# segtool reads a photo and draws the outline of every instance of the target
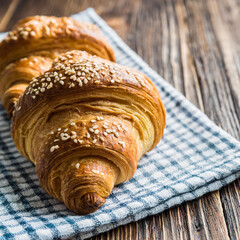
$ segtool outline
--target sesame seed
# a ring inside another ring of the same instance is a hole
[[[84,82],[85,85],[86,83],[87,85],[88,81],[85,77]]]
[[[95,130],[94,133],[97,134],[99,133],[99,130]]]
[[[125,148],[125,143],[122,141],[117,142],[124,148]]]
[[[62,141],[66,141],[71,138],[70,137],[68,134],[64,135],[61,134],[61,139]]]
[[[91,128],[93,129],[97,129],[98,127],[98,125],[95,125]]]
[[[58,128],[58,131],[61,131],[61,128]]]
[[[115,122],[113,122],[113,125],[117,126],[118,124]]]
[[[98,142],[97,141],[97,139],[95,139],[91,142],[94,143]]]
[[[102,138],[101,136],[100,139],[103,143],[104,139],[103,136]]]
[[[111,80],[111,83],[115,83],[115,80]]]
[[[79,169],[80,165],[78,162],[75,166],[78,170]]]
[[[92,120],[89,122],[95,123],[96,121],[97,120]]]
[[[83,142],[83,140],[79,140],[78,138],[78,141],[81,145]]]
[[[30,34],[30,36],[34,37],[35,35],[36,37],[36,33],[33,31],[31,31]]]
[[[37,98],[35,97],[37,96],[32,96],[33,99]]]
[[[103,133],[105,137],[106,136],[109,134],[106,132]]]
[[[56,149],[59,149],[59,145],[54,145],[56,146],[53,146],[50,148],[50,152],[52,152]]]
[[[100,119],[100,117],[98,115],[97,118],[98,122]]]
[[[104,119],[101,115],[100,118],[99,116],[100,120],[104,120]]]
[[[51,131],[50,134],[54,134],[54,131]]]
[[[79,86],[82,87],[82,85],[83,85],[81,80],[77,81],[79,82]]]
[[[77,135],[77,133],[75,131],[71,131],[71,132],[73,135]]]
[[[107,133],[111,133],[112,131],[109,129],[106,130]]]
[[[68,131],[68,128],[67,128],[63,131],[66,132]]]
[[[75,139],[77,136],[78,135],[73,135],[72,134],[71,139]]]
[[[108,129],[108,126],[104,125],[103,124],[103,128]]]
[[[60,80],[59,83],[62,85],[64,85],[64,81]]]
[[[75,126],[77,124],[73,122],[72,121],[70,125],[73,126]]]
[[[55,139],[54,142],[58,142],[59,140],[60,139]]]
[[[47,89],[49,89],[53,87],[53,85],[51,81],[47,87]]]
[[[45,88],[41,88],[40,90],[41,92],[45,92]]]
[[[73,142],[78,143],[78,140],[76,139],[73,140],[75,141]]]
[[[119,136],[120,135],[116,132],[115,131],[114,136],[118,138]]]
[[[87,138],[90,138],[90,135],[88,131],[87,134]]]
[[[93,132],[95,131],[91,128],[89,128],[90,133],[91,132]]]

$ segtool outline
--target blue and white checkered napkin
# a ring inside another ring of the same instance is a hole
[[[95,212],[86,216],[77,216],[67,210],[63,204],[49,196],[40,186],[36,175],[34,166],[19,154],[10,136],[10,122],[2,106],[0,104],[0,239],[52,239],[71,238],[84,239],[119,226],[160,212],[184,201],[194,199],[208,192],[216,190],[236,179],[240,176],[240,143],[215,125],[206,116],[190,103],[178,92],[149,67],[137,54],[132,51],[102,19],[97,15],[93,9],[89,9],[73,16],[73,18],[93,23],[99,26],[114,47],[118,62],[141,71],[150,77],[158,88],[167,111],[167,125],[164,136],[160,144],[152,151],[147,154],[140,160],[134,177],[129,181],[114,188],[113,192],[107,200],[105,205]]]

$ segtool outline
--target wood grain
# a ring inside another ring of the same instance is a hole
[[[154,69],[207,115],[213,121],[233,136],[240,140],[240,49],[239,45],[240,37],[239,25],[240,21],[240,0],[153,0],[149,1],[139,0],[116,0],[112,1],[104,0],[56,0],[52,1],[42,0],[0,0],[0,31],[8,31],[20,19],[27,16],[39,14],[61,16],[68,16],[92,6],[117,32],[131,48],[135,51]],[[196,200],[175,207],[162,213],[115,229],[92,238],[92,240],[109,239],[119,240],[126,239],[160,239],[167,240],[172,239],[176,240],[195,239],[215,239],[219,240],[240,239],[240,179],[218,191],[206,195]]]

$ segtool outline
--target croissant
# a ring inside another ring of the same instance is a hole
[[[114,52],[106,39],[95,25],[88,23],[84,23],[65,17],[61,18],[42,16],[35,16],[26,18],[20,21],[8,35],[0,44],[0,92],[1,100],[10,117],[15,103],[24,91],[34,76],[41,74],[51,67],[53,59],[62,53],[72,50],[83,50],[100,57],[115,61]]]
[[[35,77],[18,101],[16,105],[12,120],[12,137],[20,153],[35,164],[37,173],[41,186],[52,196],[64,202],[67,208],[80,215],[93,212],[105,203],[105,199],[109,196],[114,186],[132,178],[137,167],[138,161],[145,153],[153,148],[161,139],[165,126],[165,110],[157,90],[153,84],[144,74],[129,68],[81,51],[72,51],[63,54],[54,60],[51,68],[43,74]]]

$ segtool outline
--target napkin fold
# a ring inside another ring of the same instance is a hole
[[[72,16],[76,20],[95,23],[109,40],[115,51],[118,63],[134,68],[144,73],[151,79],[157,87],[167,111],[167,125],[164,136],[160,143],[140,160],[134,177],[129,181],[115,187],[104,206],[95,212],[86,216],[78,216],[67,210],[64,205],[47,194],[40,186],[36,175],[34,166],[19,154],[10,136],[10,122],[4,109],[0,103],[0,239],[62,239],[69,238],[84,239],[127,223],[138,220],[150,215],[159,213],[177,204],[200,197],[204,194],[218,189],[240,177],[240,143],[213,123],[181,94],[164,80],[143,61],[136,53],[131,50],[109,26],[99,17],[94,10],[90,8],[80,13]],[[0,41],[4,35],[0,34]]]

